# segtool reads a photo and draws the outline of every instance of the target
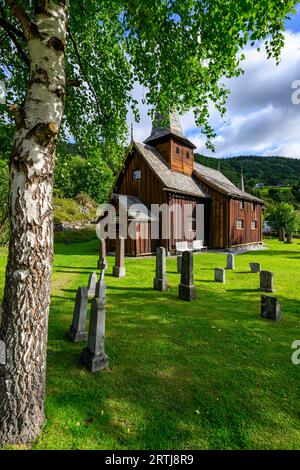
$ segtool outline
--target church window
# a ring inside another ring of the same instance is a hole
[[[236,228],[239,229],[243,229],[244,227],[244,221],[241,219],[237,219],[236,224]]]
[[[180,149],[177,145],[176,150],[176,154],[179,154],[180,153]]]
[[[141,179],[142,175],[141,174],[141,170],[139,169],[135,170],[133,172],[133,180],[137,180]]]

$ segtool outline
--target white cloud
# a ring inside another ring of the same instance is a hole
[[[217,131],[216,146],[216,156],[228,156],[244,154],[273,155],[300,157],[300,105],[296,106],[291,102],[292,88],[292,82],[300,79],[300,32],[294,33],[288,30],[285,34],[285,46],[282,52],[281,61],[278,67],[273,59],[268,60],[263,49],[259,52],[249,47],[245,50],[246,58],[243,64],[245,74],[226,83],[231,91],[228,103],[225,121],[223,123],[212,105],[211,123]],[[198,151],[207,155],[213,155],[205,148],[205,138],[194,124],[193,112],[182,117],[182,125],[187,136],[197,145]],[[151,123],[145,106],[141,106],[141,122],[134,125],[134,135],[136,140],[143,141],[151,132]],[[140,103],[145,92],[138,85],[133,93]]]

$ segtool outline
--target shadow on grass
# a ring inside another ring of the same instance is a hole
[[[111,374],[107,371],[91,375],[81,361],[81,351],[85,344],[73,345],[63,332],[64,347],[49,356],[49,367],[53,372],[48,375],[48,402],[53,414],[74,415],[74,422],[88,423],[80,433],[75,426],[69,425],[66,435],[76,448],[83,446],[83,439],[94,440],[96,447],[123,449],[191,449],[216,448],[244,449],[253,447],[252,423],[258,423],[266,429],[272,429],[280,424],[275,407],[289,419],[295,418],[296,411],[286,406],[282,408],[283,394],[287,392],[287,376],[282,367],[271,368],[271,364],[283,353],[271,351],[265,329],[274,332],[274,323],[260,321],[256,299],[247,301],[247,311],[239,311],[240,324],[232,323],[238,309],[234,301],[215,293],[214,302],[221,302],[227,318],[211,316],[211,305],[206,298],[192,303],[185,303],[175,299],[173,290],[170,295],[172,302],[172,313],[168,306],[162,306],[159,299],[141,290],[137,312],[129,296],[126,303],[118,304],[118,298],[112,293],[110,301],[113,306],[107,310],[107,352],[110,357]],[[211,327],[218,318],[222,321],[221,330]],[[250,329],[242,320],[254,320]],[[68,328],[70,323],[64,322],[61,328]],[[120,307],[126,311],[122,314],[118,313]],[[48,427],[52,425],[50,415]],[[238,342],[239,350],[234,347]]]
[[[299,299],[288,299],[285,292],[280,295],[284,319],[279,323],[264,321],[260,319],[260,290],[253,287],[254,279],[249,276],[249,288],[237,288],[244,279],[232,275],[230,289],[226,290],[212,280],[197,279],[203,270],[213,271],[211,267],[195,267],[198,299],[192,303],[180,301],[177,296],[178,274],[170,271],[171,290],[164,293],[155,291],[150,287],[149,266],[145,259],[145,265],[141,262],[128,268],[128,277],[118,281],[107,275],[106,350],[110,358],[110,369],[93,375],[86,370],[80,358],[85,343],[74,345],[66,337],[72,318],[76,289],[60,289],[67,296],[53,295],[50,319],[47,388],[48,392],[47,405],[48,424],[36,448],[155,449],[205,449],[300,448],[300,436],[296,431],[298,424],[298,390],[300,370],[290,363],[291,343],[295,339],[298,326]],[[258,252],[261,258],[266,252]]]

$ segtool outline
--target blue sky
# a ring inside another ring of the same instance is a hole
[[[292,104],[292,83],[296,80],[300,80],[300,5],[296,14],[286,25],[285,43],[280,64],[276,66],[275,60],[268,60],[264,51],[259,52],[251,47],[246,49],[246,59],[244,63],[245,75],[227,82],[228,87],[231,91],[228,103],[225,120],[221,121],[220,117],[212,106],[211,123],[218,133],[215,140],[216,152],[213,156],[222,157],[245,155],[274,155],[300,158],[300,105]],[[194,123],[192,111],[181,118],[185,134],[195,143],[199,152],[209,156],[213,154],[206,149],[204,137]],[[142,142],[151,132],[151,122],[145,107],[141,106],[141,123],[134,123],[134,139]],[[141,102],[145,91],[138,85],[135,90],[135,97]],[[127,118],[132,121],[132,115]]]

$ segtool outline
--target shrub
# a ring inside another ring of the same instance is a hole
[[[268,221],[274,230],[279,231],[280,228],[283,227],[288,235],[292,235],[296,233],[299,227],[299,218],[293,206],[286,202],[282,202],[277,205],[275,205],[269,208]]]

